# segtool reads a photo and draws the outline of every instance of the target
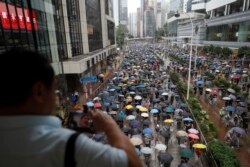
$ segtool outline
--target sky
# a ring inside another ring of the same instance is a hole
[[[132,13],[136,12],[137,8],[140,7],[140,1],[142,0],[128,0],[128,13],[130,13],[134,12]]]

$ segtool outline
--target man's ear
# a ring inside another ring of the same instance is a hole
[[[34,100],[38,103],[43,103],[46,99],[48,92],[48,90],[42,82],[38,82],[34,84],[32,90],[32,94],[33,100]]]

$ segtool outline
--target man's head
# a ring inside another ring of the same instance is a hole
[[[42,55],[37,52],[33,51],[29,51],[21,48],[13,48],[1,54],[0,55],[0,75],[1,79],[0,84],[0,115],[37,114],[49,114],[52,110],[54,106],[55,90],[55,85],[54,72],[48,60]]]

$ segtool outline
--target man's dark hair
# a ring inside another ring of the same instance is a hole
[[[51,89],[54,78],[54,71],[48,60],[41,54],[36,51],[32,51],[26,50],[22,48],[13,48],[1,54],[0,55],[0,75],[1,79],[0,84],[0,107],[18,106],[25,102],[31,94],[32,88],[34,84],[40,81],[49,89]]]

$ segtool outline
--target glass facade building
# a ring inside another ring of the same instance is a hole
[[[244,22],[236,23],[220,25],[216,26],[212,26],[207,28],[207,40],[210,41],[221,41],[240,42],[250,42],[250,21],[246,21]]]
[[[87,0],[85,1],[86,9],[87,24],[88,34],[88,38],[89,50],[90,52],[95,50],[103,48],[102,33],[102,28],[101,15],[100,0]]]

